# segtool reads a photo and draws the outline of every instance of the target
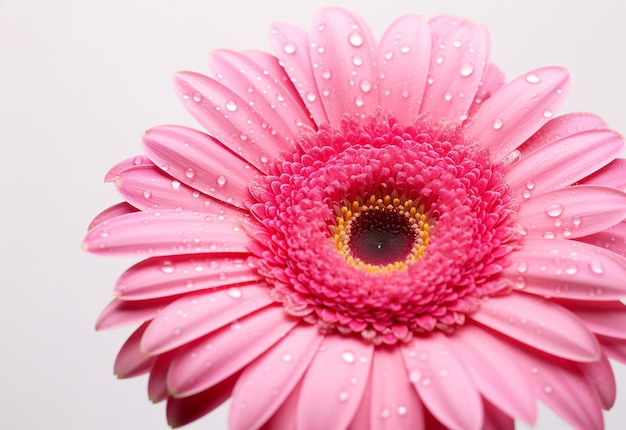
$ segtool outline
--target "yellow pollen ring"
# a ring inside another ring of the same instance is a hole
[[[365,199],[358,197],[352,202],[345,200],[343,206],[336,208],[336,226],[331,227],[338,253],[343,256],[350,265],[370,273],[389,273],[396,270],[406,270],[409,264],[414,262],[423,256],[429,243],[429,232],[430,226],[422,205],[418,205],[412,200],[392,193],[392,195],[373,195]],[[350,232],[352,224],[358,219],[360,215],[368,211],[392,211],[406,217],[411,228],[415,235],[415,240],[412,248],[405,259],[385,265],[374,265],[366,263],[352,255],[350,247]]]

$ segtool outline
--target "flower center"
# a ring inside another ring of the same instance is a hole
[[[382,196],[372,195],[367,199],[356,198],[353,202],[345,201],[343,206],[336,209],[337,214],[336,225],[331,228],[338,251],[349,264],[372,273],[390,272],[394,270],[406,269],[408,264],[420,258],[424,253],[429,241],[429,223],[422,207],[415,207],[413,200],[389,195]]]

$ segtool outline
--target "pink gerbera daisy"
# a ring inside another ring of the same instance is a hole
[[[84,246],[98,254],[147,256],[120,276],[114,299],[98,320],[98,329],[128,324],[140,324],[119,352],[114,369],[120,378],[149,373],[149,396],[155,402],[166,400],[168,421],[175,427],[191,422],[232,397],[229,422],[231,429],[417,429],[422,428],[513,429],[515,418],[533,424],[539,399],[575,428],[603,428],[602,410],[612,407],[616,388],[608,357],[626,362],[626,310],[620,300],[626,296],[626,167],[620,158],[624,140],[596,116],[581,113],[553,117],[569,90],[569,74],[562,68],[546,66],[505,83],[501,71],[489,61],[489,36],[485,27],[445,15],[429,20],[414,15],[398,18],[376,44],[365,22],[342,8],[321,10],[308,33],[288,25],[276,24],[270,32],[276,53],[216,51],[210,55],[211,77],[187,71],[175,77],[176,94],[206,132],[172,124],[153,128],[144,135],[144,154],[119,163],[108,174],[126,201],[104,211],[92,222]]]

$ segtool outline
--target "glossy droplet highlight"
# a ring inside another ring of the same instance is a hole
[[[339,392],[338,397],[339,401],[342,402],[346,402],[349,398],[349,394],[346,390]]]
[[[595,258],[589,261],[589,267],[592,272],[599,275],[604,273],[604,268],[602,263],[599,259]]]
[[[217,177],[216,181],[219,186],[222,187],[227,183],[227,180],[225,176],[220,175],[220,176]]]
[[[243,293],[241,289],[236,287],[232,287],[234,288],[230,288],[227,293],[230,297],[235,298],[237,299],[242,297]]]
[[[348,40],[351,45],[355,47],[359,47],[363,45],[364,39],[363,41],[363,36],[358,32],[354,32],[349,35]]]
[[[502,128],[503,124],[503,120],[501,118],[497,118],[493,121],[492,126],[494,130],[498,130]]]
[[[232,100],[228,100],[225,105],[226,109],[230,112],[235,112],[238,108],[238,106],[236,102]]]
[[[289,55],[291,55],[295,53],[297,49],[297,46],[292,42],[286,42],[283,46],[283,52],[284,52]]]
[[[172,262],[168,260],[164,261],[163,261],[161,265],[161,271],[164,273],[169,274],[174,272],[174,266]]]
[[[188,168],[185,172],[185,176],[190,179],[194,177],[195,175],[195,170],[192,168]]]
[[[353,352],[351,351],[344,351],[346,352],[342,353],[342,360],[348,363],[352,363],[354,362],[356,358]]]
[[[535,84],[540,82],[541,80],[539,76],[535,73],[530,73],[526,75],[526,80],[528,83]]]
[[[461,66],[460,73],[462,77],[469,77],[474,72],[474,68],[472,64],[466,63],[465,63]]]
[[[546,214],[550,217],[557,217],[561,215],[562,215],[564,209],[562,205],[557,203],[556,203],[549,205],[546,210]]]

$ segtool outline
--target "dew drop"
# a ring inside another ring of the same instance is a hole
[[[539,76],[536,74],[534,73],[530,73],[526,75],[526,81],[529,83],[535,84],[540,82],[541,80]]]
[[[460,40],[457,40],[453,41],[452,45],[456,48],[460,48],[462,46],[462,42]]]
[[[292,354],[290,353],[286,353],[282,356],[282,360],[285,362],[291,362],[293,358]]]
[[[181,185],[180,181],[176,180],[172,180],[171,185],[171,186],[174,190],[178,190],[179,189]]]
[[[136,165],[142,164],[143,162],[143,157],[139,156],[136,156],[133,160],[133,164]]]
[[[365,79],[360,82],[360,89],[365,93],[367,93],[371,91],[372,87],[372,85],[370,81],[366,79]]]
[[[327,68],[323,70],[321,75],[322,77],[322,78],[327,80],[331,78],[332,76],[332,71],[328,68]]]
[[[361,56],[359,55],[354,55],[352,58],[352,63],[356,66],[358,67],[362,65],[363,64],[363,60]]]
[[[473,65],[468,63],[464,63],[461,67],[460,72],[461,76],[464,77],[468,77],[473,74],[474,69]]]
[[[169,274],[174,272],[174,266],[172,262],[168,260],[162,262],[160,269],[163,273],[165,273]]]
[[[439,65],[443,63],[444,61],[444,57],[442,56],[440,56],[435,59],[435,63]]]
[[[197,103],[200,103],[203,99],[202,95],[198,93],[194,93],[192,96],[192,100]]]
[[[297,49],[296,45],[292,42],[286,42],[283,46],[283,50],[286,54],[291,55],[295,53]]]
[[[228,100],[225,105],[226,109],[230,112],[235,112],[238,108],[238,106],[236,102],[232,100]]]
[[[221,175],[217,177],[216,181],[219,186],[222,187],[227,183],[227,180],[225,176]]]
[[[589,266],[589,267],[592,272],[599,275],[604,273],[604,268],[602,262],[598,259],[594,258],[588,262]]]
[[[543,237],[547,239],[554,239],[556,236],[556,234],[552,231],[549,230],[544,232]]]
[[[344,351],[342,355],[342,359],[347,363],[352,363],[354,362],[356,358],[353,352],[351,351]]]
[[[525,273],[528,269],[528,263],[524,261],[521,261],[518,265],[517,269],[519,273]]]
[[[515,288],[520,289],[524,289],[526,286],[526,282],[525,278],[521,277],[517,277],[515,281]]]
[[[147,190],[146,189],[143,193],[143,197],[146,199],[150,199],[152,195],[151,191]]]
[[[546,118],[551,118],[553,116],[553,112],[551,110],[547,109],[545,111],[544,109],[543,116]]]
[[[190,179],[194,177],[195,176],[195,172],[194,169],[190,168],[188,168],[185,172],[185,176]]]
[[[243,293],[241,289],[236,287],[232,287],[234,288],[230,288],[227,293],[230,297],[235,298],[237,299],[242,297],[243,295]]]
[[[535,187],[535,183],[532,181],[527,181],[525,185],[528,190],[533,190]]]
[[[407,98],[410,96],[410,91],[407,89],[403,89],[401,92],[401,97],[406,99]]]
[[[312,91],[308,91],[306,94],[306,99],[310,102],[314,102],[316,99],[316,94]]]
[[[582,223],[582,220],[580,216],[575,216],[572,218],[572,222],[575,227],[579,227]]]
[[[569,238],[572,237],[572,233],[573,234],[571,229],[566,227],[566,228],[563,229],[562,234],[565,238]]]
[[[106,231],[101,231],[99,235],[102,239],[103,238],[109,237],[109,233]]]
[[[382,419],[386,419],[390,417],[391,415],[391,413],[390,409],[386,408],[384,408],[383,410],[382,408],[380,415]]]
[[[503,120],[501,118],[497,118],[493,121],[492,126],[494,130],[498,130],[502,128],[503,124]]]
[[[422,372],[416,369],[414,369],[410,371],[409,376],[409,380],[413,383],[415,383],[421,380],[422,376]]]
[[[261,163],[266,164],[269,162],[269,158],[268,155],[264,154],[263,153],[260,157],[260,159]]]
[[[393,59],[394,53],[393,51],[388,51],[384,54],[384,58],[387,60],[391,60],[392,57]]]
[[[404,45],[400,48],[400,52],[404,54],[405,54],[409,53],[411,49],[409,45]]]
[[[338,397],[339,401],[344,402],[346,402],[349,398],[349,394],[346,390],[339,392]]]
[[[358,32],[354,32],[349,35],[348,39],[350,44],[355,47],[359,47],[363,45],[364,39],[363,41],[363,36]]]
[[[364,98],[361,96],[356,96],[354,99],[354,104],[358,107],[363,107],[365,103]]]
[[[426,387],[430,386],[431,382],[430,378],[424,378],[421,382],[422,386]]]
[[[448,92],[445,92],[443,96],[445,101],[449,101],[451,100],[453,96],[451,92],[447,91]]]
[[[557,203],[553,203],[546,209],[546,213],[549,217],[553,217],[554,218],[559,216],[562,215],[564,209],[562,205]]]
[[[398,415],[403,416],[407,414],[408,412],[408,411],[407,407],[403,406],[399,406],[398,405],[397,410]]]
[[[565,272],[566,274],[571,275],[575,275],[578,271],[578,267],[575,265],[571,265],[567,267],[566,266]]]
[[[545,385],[544,388],[544,392],[547,394],[551,394],[553,390],[552,386],[548,385]]]

